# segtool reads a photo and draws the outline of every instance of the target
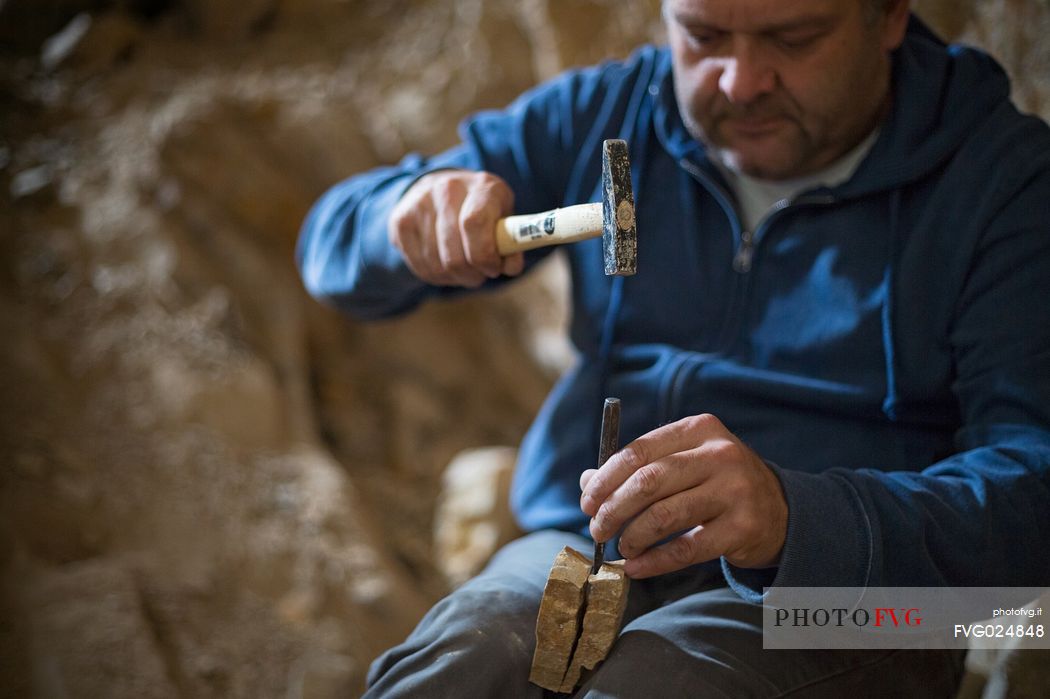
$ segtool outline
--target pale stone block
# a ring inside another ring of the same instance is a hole
[[[591,560],[566,546],[556,557],[545,587],[536,626],[537,643],[529,679],[532,683],[554,691],[570,694],[579,682],[584,670],[592,670],[607,656],[619,633],[629,591],[629,578],[625,575],[623,562],[605,562],[596,574],[590,575]]]

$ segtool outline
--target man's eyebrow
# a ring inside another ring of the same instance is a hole
[[[821,32],[831,27],[835,22],[835,17],[823,14],[816,14],[793,18],[780,22],[776,22],[752,28],[746,33],[768,35],[787,33],[802,30],[811,29],[815,32]],[[732,32],[733,30],[712,23],[701,18],[680,13],[673,13],[670,18],[687,30],[693,32],[701,31]]]
[[[767,34],[777,34],[788,33],[803,30],[811,30],[814,32],[821,32],[831,27],[835,21],[834,17],[826,15],[815,15],[801,18],[794,18],[784,22],[771,24],[760,28],[756,33]]]
[[[715,25],[706,22],[696,21],[683,21],[677,20],[675,21],[688,31],[692,33],[705,32],[718,32],[727,31]]]

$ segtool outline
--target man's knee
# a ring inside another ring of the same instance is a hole
[[[534,641],[534,622],[540,599],[533,594],[506,587],[491,580],[475,578],[437,604],[403,643],[387,651],[374,662],[369,673],[368,684],[376,696],[409,696],[422,691],[442,693],[453,687],[466,687],[472,692],[483,693],[509,682],[526,683]]]
[[[526,688],[535,640],[535,623],[550,565],[563,545],[580,546],[585,540],[575,535],[551,531],[532,534],[510,543],[497,553],[483,572],[454,591],[434,606],[404,642],[388,651],[372,664],[368,683],[378,696],[409,696],[414,691],[440,692],[453,686],[467,689],[469,693],[484,695],[489,689],[516,683]],[[445,686],[455,676],[460,684]]]

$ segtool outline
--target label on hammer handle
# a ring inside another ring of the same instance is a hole
[[[564,207],[541,213],[511,216],[499,221],[496,228],[496,239],[499,252],[504,255],[549,245],[572,242],[599,236],[603,230],[603,218],[602,205],[597,203]]]
[[[512,233],[520,242],[531,242],[554,234],[556,229],[556,217],[557,209],[546,213],[520,217],[520,221],[515,221],[516,226]]]

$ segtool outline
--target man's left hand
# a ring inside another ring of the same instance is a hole
[[[581,508],[592,517],[590,531],[595,541],[606,541],[622,530],[618,546],[627,561],[625,570],[630,577],[641,578],[667,573],[722,556],[737,567],[756,568],[777,565],[785,541],[788,509],[779,480],[763,460],[712,415],[692,416],[649,432],[617,452],[599,469],[585,471],[581,477]],[[659,546],[653,545],[678,532],[683,532]]]

